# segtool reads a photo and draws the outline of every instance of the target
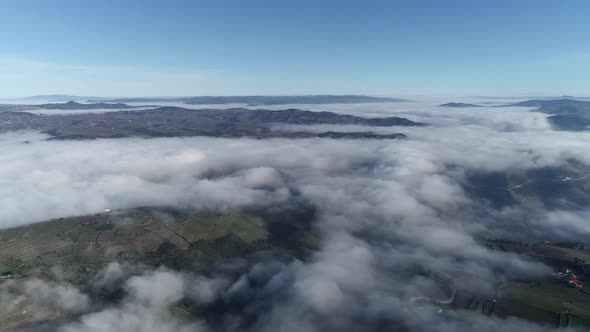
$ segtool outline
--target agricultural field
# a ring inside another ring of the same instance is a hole
[[[495,316],[501,318],[516,317],[552,327],[577,327],[590,328],[590,293],[573,287],[555,278],[548,277],[544,279],[527,282],[521,282],[511,281],[498,285],[495,294],[476,294],[457,287],[453,302],[444,307],[446,310],[459,311],[476,315]],[[438,305],[434,308],[438,310],[442,306]],[[586,282],[588,278],[583,278]]]
[[[562,327],[568,327],[572,321],[573,325],[590,327],[590,294],[577,289],[566,284],[556,279],[548,279],[537,282],[529,283],[510,283],[501,285],[498,291],[498,297],[494,312],[497,315],[502,317],[509,316],[514,316]]]
[[[556,327],[579,327],[590,328],[590,277],[590,265],[585,262],[590,262],[590,251],[587,244],[574,241],[553,243],[548,241],[541,243],[528,243],[499,240],[488,240],[488,246],[492,249],[500,251],[511,252],[531,257],[559,271],[569,267],[584,286],[580,289],[575,288],[564,280],[560,280],[555,276],[547,276],[539,280],[515,281],[507,282],[499,285],[493,301],[489,301],[481,309],[484,314],[502,317],[508,317],[512,316],[534,321],[543,324]]]
[[[0,275],[6,276],[0,282],[0,290],[13,299],[0,314],[0,331],[26,326],[36,322],[63,318],[54,313],[36,309],[30,311],[32,304],[24,294],[13,293],[16,284],[35,278],[51,282],[67,283],[82,290],[90,289],[98,272],[111,262],[116,261],[147,265],[172,267],[181,266],[184,270],[203,271],[215,264],[234,257],[243,257],[249,253],[283,251],[282,244],[271,239],[267,222],[260,217],[243,214],[208,214],[171,211],[160,209],[141,208],[132,210],[112,211],[94,215],[59,219],[12,229],[0,230]],[[306,230],[300,229],[293,236],[301,236],[297,243],[315,245],[315,236]],[[35,316],[26,313],[35,311]],[[179,314],[183,312],[180,307]]]

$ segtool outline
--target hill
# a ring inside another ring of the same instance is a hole
[[[380,126],[419,126],[424,124],[411,121],[407,119],[398,117],[376,118],[366,118],[350,115],[346,115],[330,112],[315,112],[296,109],[289,109],[277,111],[264,110],[260,109],[256,110],[252,110],[243,108],[234,108],[223,110],[212,109],[202,110],[196,110],[199,115],[209,117],[222,119],[225,121],[237,123],[268,124],[277,123],[303,125],[322,124],[355,125]],[[177,108],[161,108],[161,110],[174,110]]]
[[[106,109],[127,109],[138,108],[135,106],[130,106],[123,103],[106,103],[102,102],[98,103],[79,103],[74,101],[70,101],[65,103],[53,103],[34,105],[37,107],[42,109],[63,110],[83,110]]]
[[[468,103],[464,103],[448,102],[450,103],[447,103],[439,105],[439,106],[448,107],[463,108],[468,107],[483,107],[480,105],[472,104]]]
[[[270,129],[272,124],[284,124],[307,125],[317,124],[382,126],[420,126],[424,124],[397,117],[379,118],[365,118],[328,112],[312,112],[293,109],[278,111],[238,109],[221,110],[217,109],[194,110],[175,107],[164,107],[148,110],[58,115],[42,115],[20,112],[0,112],[0,131],[9,131],[25,129],[42,131],[50,135],[55,139],[78,139],[117,138],[134,136],[145,137],[167,137],[192,136],[270,138],[282,137],[287,138],[308,138],[313,137],[336,138],[402,138],[402,134],[381,135],[370,132],[352,133],[341,132],[315,133],[303,131],[295,132],[277,131]]]

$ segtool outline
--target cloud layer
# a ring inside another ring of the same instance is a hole
[[[47,141],[39,133],[14,133],[1,135],[0,227],[9,227],[65,216],[95,213],[108,208],[126,208],[140,206],[167,206],[205,210],[231,211],[256,207],[279,207],[298,196],[318,209],[313,224],[322,236],[321,248],[305,262],[296,260],[246,264],[227,272],[212,276],[195,276],[183,271],[160,270],[143,272],[116,265],[108,266],[97,285],[123,282],[125,297],[119,304],[105,306],[84,306],[86,315],[62,327],[67,331],[131,331],[216,330],[237,331],[414,330],[453,331],[540,330],[538,326],[515,319],[504,320],[470,315],[442,316],[411,303],[409,299],[432,285],[423,276],[430,271],[466,276],[457,282],[472,292],[493,293],[495,284],[515,276],[543,276],[551,272],[548,267],[518,255],[491,251],[476,239],[490,235],[507,236],[514,233],[513,217],[518,216],[522,227],[536,226],[544,236],[557,236],[570,229],[586,236],[590,230],[583,222],[589,211],[566,210],[533,212],[520,207],[499,210],[483,204],[463,189],[470,171],[511,171],[563,165],[571,158],[590,165],[590,134],[551,131],[543,115],[513,108],[484,108],[474,112],[436,108],[401,110],[435,125],[427,128],[392,128],[397,132],[404,129],[409,139],[392,141],[376,140],[273,139],[265,140],[199,138],[98,140],[94,141]],[[182,321],[171,311],[179,301],[190,301],[196,321]],[[373,112],[393,114],[381,108]],[[222,308],[212,313],[208,307]]]

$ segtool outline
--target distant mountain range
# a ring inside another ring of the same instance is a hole
[[[489,99],[490,100],[507,100],[511,99],[516,100],[521,100],[525,99],[530,100],[544,100],[567,99],[590,100],[590,97],[581,97],[565,95],[560,96],[503,96],[475,96],[463,97],[466,98]]]
[[[53,103],[29,105],[5,104],[0,105],[0,111],[22,111],[45,110],[89,110],[104,109],[115,110],[132,109],[150,107],[157,107],[159,106],[152,105],[132,106],[122,103],[106,103],[102,102],[98,103],[79,103],[74,101],[70,101],[65,103]]]
[[[186,101],[187,104],[214,104],[237,103],[244,103],[255,106],[262,105],[304,104],[322,104],[345,103],[349,104],[360,103],[389,102],[403,102],[408,100],[394,98],[376,97],[356,95],[310,95],[308,96],[259,96],[215,97],[195,97],[191,98]]]
[[[158,98],[129,98],[107,99],[98,99],[95,101],[128,103],[135,102],[180,102],[188,104],[202,105],[225,104],[247,104],[253,106],[280,105],[293,104],[332,104],[343,103],[347,104],[362,103],[387,102],[405,102],[405,99],[380,97],[375,97],[360,95],[303,95],[299,96],[208,96],[186,97]]]
[[[590,130],[590,101],[565,98],[559,99],[534,99],[504,105],[490,106],[488,107],[509,107],[513,106],[520,107],[536,107],[535,112],[540,112],[552,115],[547,119],[555,129],[575,131],[585,131]],[[481,105],[466,103],[449,102],[438,106],[459,108],[474,107],[482,107]]]
[[[41,101],[57,102],[78,101],[94,100],[98,101],[104,98],[92,96],[84,96],[66,95],[56,94],[54,95],[38,95],[22,98],[22,100]]]
[[[555,99],[553,100],[529,100],[509,105],[510,106],[539,107],[534,111],[553,115],[547,118],[554,128],[562,130],[581,131],[585,131],[590,130],[590,101],[575,100],[569,99]]]
[[[584,108],[590,105],[590,101],[585,101],[570,99],[554,99],[550,100],[528,100],[516,103],[510,104],[510,106],[537,107],[543,108],[547,113],[568,112],[577,112],[580,108]]]

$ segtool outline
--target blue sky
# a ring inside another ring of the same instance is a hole
[[[590,95],[590,1],[501,1],[344,1],[197,1],[114,1],[104,0],[52,1],[0,0],[0,97],[16,97],[37,94],[67,94],[113,96],[356,93],[395,96],[420,95],[550,95],[555,94]]]

